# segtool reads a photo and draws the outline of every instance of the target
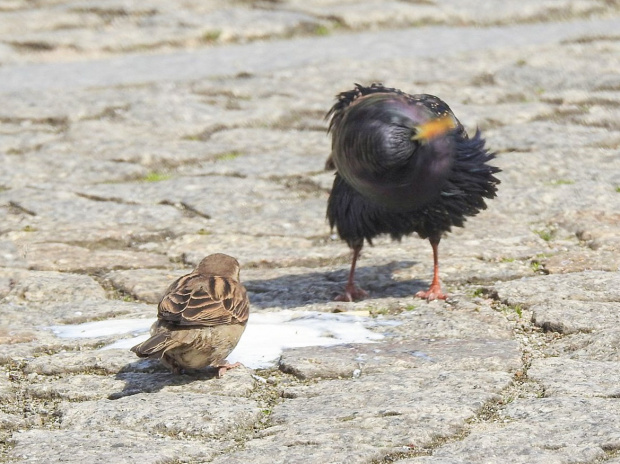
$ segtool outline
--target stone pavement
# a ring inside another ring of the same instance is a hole
[[[32,1],[0,1],[0,409],[0,462],[93,463],[448,463],[620,463],[620,8],[618,1],[575,0],[334,2],[329,0],[243,1]],[[440,246],[443,282],[452,299],[428,304],[411,298],[431,280],[430,245],[413,236],[397,244],[385,239],[364,250],[358,278],[371,297],[349,305],[330,301],[347,278],[348,248],[332,236],[323,216],[333,174],[321,170],[330,148],[323,117],[337,92],[376,81],[414,93],[433,93],[445,99],[468,129],[482,128],[502,170],[499,197],[489,203],[489,209],[449,235]],[[291,309],[351,312],[398,323],[375,326],[386,337],[377,343],[285,350],[277,367],[263,370],[237,369],[216,380],[210,372],[175,377],[153,363],[139,362],[129,350],[98,350],[123,336],[58,339],[48,327],[114,318],[154,318],[156,301],[170,281],[216,250],[238,257],[255,313]]]

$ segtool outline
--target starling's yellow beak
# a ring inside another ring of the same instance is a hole
[[[444,134],[449,131],[456,128],[456,121],[451,115],[447,114],[428,121],[418,126],[414,126],[415,134],[412,138],[412,140],[416,140],[424,143]]]

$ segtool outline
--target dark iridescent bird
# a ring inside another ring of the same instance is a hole
[[[228,369],[239,366],[239,363],[229,364],[225,359],[236,346],[246,326],[249,316],[249,302],[246,291],[239,279],[240,266],[236,259],[224,254],[217,253],[208,256],[202,260],[194,271],[181,277],[172,283],[162,298],[158,306],[158,319],[151,328],[151,337],[144,342],[130,349],[140,357],[148,357],[160,359],[163,364],[177,374],[184,369],[197,369],[209,366],[217,367],[219,377]]]
[[[356,262],[365,240],[372,244],[372,239],[381,234],[388,234],[396,240],[415,232],[423,239],[429,238],[433,250],[434,268],[433,280],[428,291],[419,291],[416,296],[430,300],[446,298],[439,283],[438,248],[441,237],[454,226],[462,227],[467,216],[473,216],[486,208],[485,199],[495,198],[499,180],[493,175],[501,170],[486,163],[495,157],[485,147],[485,142],[478,131],[471,139],[447,104],[437,97],[425,94],[412,95],[376,83],[367,88],[357,84],[353,90],[340,93],[328,114],[331,119],[329,127],[332,137],[332,151],[325,168],[337,169],[327,208],[328,220],[353,251],[352,263],[344,294],[336,298],[342,301],[354,301],[368,294],[354,284]]]

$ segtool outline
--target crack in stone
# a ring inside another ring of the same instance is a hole
[[[113,120],[121,118],[121,113],[127,111],[131,108],[131,104],[128,103],[123,105],[115,105],[106,107],[98,113],[86,116],[78,120],[81,122],[84,121],[95,120],[108,119]]]
[[[80,192],[73,192],[78,196],[90,200],[100,202],[110,202],[119,204],[130,205],[136,205],[140,203],[127,200],[117,197],[107,197],[91,194]]]
[[[5,442],[2,435],[8,431],[8,438],[10,438],[15,430],[26,430],[34,428],[49,427],[54,427],[58,426],[61,418],[60,408],[61,402],[60,398],[39,398],[28,393],[22,386],[29,383],[28,378],[24,371],[27,364],[25,360],[12,361],[5,366],[3,370],[7,371],[7,376],[14,388],[11,394],[11,401],[3,402],[0,411],[15,415],[23,419],[20,423],[8,427],[0,429],[0,457],[5,450],[9,450],[12,446],[11,441]]]
[[[600,462],[605,462],[612,459],[619,457],[620,457],[620,448],[612,446],[613,445],[603,445],[602,448],[605,453],[606,453],[606,457]]]
[[[31,52],[41,52],[52,51],[56,49],[57,45],[51,43],[46,41],[8,41],[7,43],[14,48],[20,51]]]
[[[13,124],[20,125],[26,122],[33,124],[47,125],[59,128],[59,132],[63,130],[69,125],[69,121],[68,117],[64,116],[59,116],[57,117],[52,116],[43,118],[21,117],[0,117],[0,123],[5,124]]]
[[[33,211],[28,209],[16,202],[11,200],[8,204],[11,209],[16,210],[16,212],[18,212],[26,214],[30,216],[37,216],[37,213]]]
[[[205,219],[211,219],[210,215],[202,212],[185,202],[181,201],[176,203],[169,200],[163,200],[158,203],[162,205],[172,206],[179,209],[184,212],[190,213],[191,216],[204,218]]]
[[[315,173],[308,173],[304,175],[290,175],[286,176],[272,175],[266,177],[266,180],[274,182],[302,194],[316,194],[318,193],[322,195],[331,191],[331,188],[325,188],[315,181],[307,177],[325,172],[321,170]]]
[[[146,243],[159,242],[159,243],[176,238],[178,235],[168,230],[162,230],[161,232],[139,233],[133,234],[121,239],[111,238],[110,237],[93,241],[72,240],[59,242],[60,243],[77,246],[91,250],[113,250],[133,248],[137,245]],[[137,251],[143,251],[138,249]]]
[[[142,300],[136,295],[131,292],[121,284],[118,284],[108,277],[106,273],[100,272],[102,273],[97,273],[89,274],[93,279],[97,281],[102,288],[106,291],[107,298],[111,300],[118,300],[128,302],[139,302],[148,303]]]
[[[574,39],[567,39],[560,41],[560,45],[585,44],[589,44],[602,41],[607,42],[615,42],[620,41],[620,35],[592,35],[587,37],[581,37]]]
[[[97,15],[107,24],[108,24],[118,18],[122,18],[129,17],[137,19],[141,19],[145,17],[150,17],[159,13],[158,9],[152,8],[141,10],[131,10],[129,11],[122,7],[112,7],[108,8],[104,7],[88,6],[83,7],[77,7],[69,8],[69,11],[82,14],[89,13]]]
[[[186,135],[181,138],[185,140],[195,141],[199,141],[203,142],[207,141],[215,134],[223,131],[235,129],[237,127],[231,127],[219,124],[214,126],[213,126],[193,135]]]
[[[203,33],[198,30],[188,38],[180,39],[170,38],[155,42],[144,41],[134,44],[123,43],[122,46],[102,46],[98,51],[119,54],[134,51],[140,51],[167,48],[195,48],[200,46],[224,43],[229,44],[254,42],[267,39],[288,39],[296,37],[321,36],[335,32],[342,34],[365,31],[370,23],[375,30],[436,25],[483,26],[487,27],[520,24],[535,24],[553,21],[564,21],[589,18],[609,12],[613,8],[607,3],[593,5],[586,9],[576,11],[557,7],[547,8],[526,17],[504,17],[496,19],[467,19],[454,15],[438,18],[425,17],[423,20],[413,19],[395,22],[393,17],[350,25],[345,18],[337,14],[323,14],[266,4],[251,5],[251,9],[259,9],[302,14],[309,18],[286,27],[282,30],[251,34],[241,31],[223,36],[219,30]],[[156,18],[165,16],[164,12],[151,8],[135,11],[118,8],[87,8],[70,9],[74,12],[97,15],[102,25],[109,25],[119,20],[128,21],[134,27],[140,26],[139,22],[145,18]],[[87,55],[92,54],[94,50],[82,50],[75,44],[64,44],[41,40],[7,42],[18,51],[24,53],[36,52],[41,53],[52,53],[57,50],[70,50]],[[567,40],[566,43],[585,43],[593,41],[617,41],[615,36],[597,36]],[[405,3],[411,3],[437,6],[429,0],[409,0]]]
[[[193,175],[190,177],[226,177],[239,178],[244,179],[248,177],[247,175],[234,171],[230,172],[207,172],[197,175]]]

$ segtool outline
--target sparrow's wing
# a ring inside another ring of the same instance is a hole
[[[249,302],[245,288],[238,282],[228,278],[217,276],[205,276],[196,273],[192,273],[182,277],[173,283],[160,302],[158,308],[158,318],[168,322],[184,326],[212,326],[224,324],[233,324],[246,323],[249,316]]]

